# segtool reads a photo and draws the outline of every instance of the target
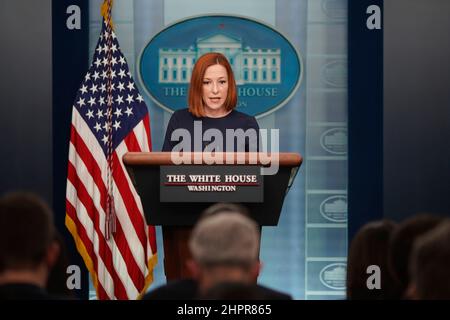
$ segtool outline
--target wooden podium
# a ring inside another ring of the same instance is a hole
[[[279,153],[277,159],[268,164],[262,153],[214,153],[214,160],[209,153],[192,153],[186,154],[188,160],[181,164],[175,164],[169,152],[157,152],[143,153],[131,152],[124,155],[123,161],[141,199],[147,224],[162,227],[164,243],[164,268],[167,280],[172,280],[191,277],[185,263],[191,256],[187,245],[192,227],[198,219],[202,211],[216,202],[237,202],[246,207],[255,221],[261,226],[277,226],[284,200],[302,162],[302,157],[297,153]],[[258,175],[259,169],[276,164],[279,169],[274,175]],[[191,182],[192,176],[205,178],[212,177],[215,181],[197,182]],[[231,179],[236,177],[247,178],[248,182],[229,182],[227,178]],[[199,188],[210,188],[214,191],[198,191]],[[194,192],[191,188],[198,188]]]

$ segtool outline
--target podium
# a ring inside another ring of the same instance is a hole
[[[268,163],[266,154],[258,153],[215,153],[214,157],[209,153],[187,153],[183,155],[184,163],[178,164],[179,160],[173,158],[170,152],[129,152],[124,155],[123,160],[132,181],[141,199],[147,224],[162,227],[164,251],[164,268],[167,281],[191,277],[185,263],[190,257],[188,241],[192,228],[204,210],[216,202],[232,202],[241,204],[248,209],[252,218],[261,226],[277,226],[284,200],[302,163],[302,157],[297,153],[281,153],[268,155],[272,160]],[[270,175],[262,175],[260,170],[274,165],[278,167],[277,171]]]

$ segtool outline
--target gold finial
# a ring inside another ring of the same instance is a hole
[[[104,17],[105,21],[109,21],[110,26],[112,30],[114,30],[114,26],[112,20],[112,15],[110,18],[109,15],[111,15],[113,4],[113,0],[104,0],[102,5],[101,8],[101,15]]]

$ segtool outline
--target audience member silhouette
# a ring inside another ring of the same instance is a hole
[[[39,300],[56,298],[48,293],[45,288],[47,283],[49,273],[58,258],[60,248],[55,239],[55,230],[52,218],[52,212],[45,202],[35,195],[30,193],[14,192],[3,196],[0,200],[0,299],[27,299]]]
[[[204,293],[202,297],[207,300],[280,300],[278,299],[286,300],[291,298],[287,296],[285,297],[280,295],[279,291],[274,294],[274,290],[266,290],[262,287],[252,283],[232,282],[222,282],[213,286]]]
[[[250,218],[255,219],[252,215],[248,208],[238,203],[220,202],[219,202],[210,206],[203,211],[200,217],[201,218],[215,214],[221,212],[236,212]],[[259,235],[258,246],[260,246],[261,241],[262,227],[258,224],[259,230]],[[260,247],[258,247],[258,258],[259,260],[259,255]],[[255,284],[257,282],[257,278],[255,278],[254,280]]]
[[[417,238],[414,242],[410,260],[410,283],[406,298],[426,300],[450,300],[450,278],[449,274],[450,268],[450,220],[446,220],[426,233]]]
[[[396,227],[394,222],[387,220],[382,220],[368,223],[359,230],[351,242],[349,250],[347,268],[347,299],[352,300],[368,300],[395,299],[398,295],[396,288],[388,271],[388,251],[389,241],[392,234]],[[378,271],[379,277],[375,278]],[[370,280],[371,275],[375,275]]]
[[[292,299],[289,295],[255,284],[255,280],[260,272],[261,265],[258,258],[260,234],[259,227],[254,220],[231,208],[226,204],[218,204],[206,211],[195,226],[189,240],[189,247],[193,258],[187,263],[194,279],[186,279],[167,284],[146,294],[143,299],[207,299],[213,297],[209,293],[214,287],[227,284],[231,286],[242,285],[252,288],[252,292],[270,299]]]
[[[244,206],[240,204],[237,203],[219,202],[210,206],[204,210],[201,214],[200,218],[203,218],[217,213],[230,212],[236,212],[248,217],[251,217],[250,211]]]
[[[389,244],[388,263],[389,271],[394,282],[397,287],[398,299],[404,298],[410,280],[409,275],[409,264],[412,247],[414,242],[419,236],[424,234],[434,228],[444,219],[441,217],[430,214],[418,214],[407,219],[401,222],[393,233]]]

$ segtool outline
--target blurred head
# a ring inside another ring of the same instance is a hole
[[[223,202],[219,202],[212,205],[203,211],[201,215],[201,218],[212,215],[217,213],[232,212],[239,213],[245,216],[250,217],[250,213],[248,209],[242,205],[240,204]]]
[[[55,262],[59,253],[59,247],[55,242],[55,229],[53,223],[52,214],[51,210],[44,201],[35,195],[28,193],[17,192],[8,194],[0,198],[0,274],[4,274],[10,272],[44,272],[45,278],[49,269]]]
[[[347,298],[352,300],[357,299],[391,299],[396,298],[397,294],[391,280],[388,270],[387,262],[389,241],[390,237],[396,226],[392,221],[386,220],[367,223],[359,230],[351,242],[348,258],[347,269]],[[367,285],[367,281],[373,272],[368,272],[368,267],[373,265],[378,266],[380,271],[381,289],[374,289],[370,290]]]
[[[389,246],[388,263],[390,273],[399,288],[401,297],[405,293],[410,281],[409,274],[409,261],[412,248],[414,242],[419,236],[424,234],[438,225],[442,221],[441,217],[430,214],[419,214],[403,221],[399,224],[397,229],[393,232]]]
[[[410,287],[408,291],[408,297],[415,299],[431,299],[436,300],[441,299],[450,300],[450,279],[449,275],[450,267],[450,221],[447,220],[421,236],[414,242],[410,260],[410,272],[411,278]]]
[[[237,212],[230,212],[219,212],[201,219],[194,228],[190,237],[189,246],[193,260],[189,262],[189,266],[193,275],[199,282],[201,290],[205,290],[219,283],[226,282],[251,283],[257,276],[260,270],[259,257],[259,241],[260,237],[258,225],[251,219]]]
[[[226,57],[220,53],[212,52],[203,55],[197,61],[193,70],[190,84],[188,101],[189,107],[189,111],[197,117],[209,116],[213,117],[215,116],[219,117],[224,115],[236,107],[237,99],[236,85],[232,69]]]
[[[55,229],[53,224],[52,213],[47,204],[34,194],[21,192],[16,192],[5,195],[0,200],[0,283],[25,283],[32,284],[45,288],[49,272],[57,260],[59,253],[59,247],[55,240]]]

